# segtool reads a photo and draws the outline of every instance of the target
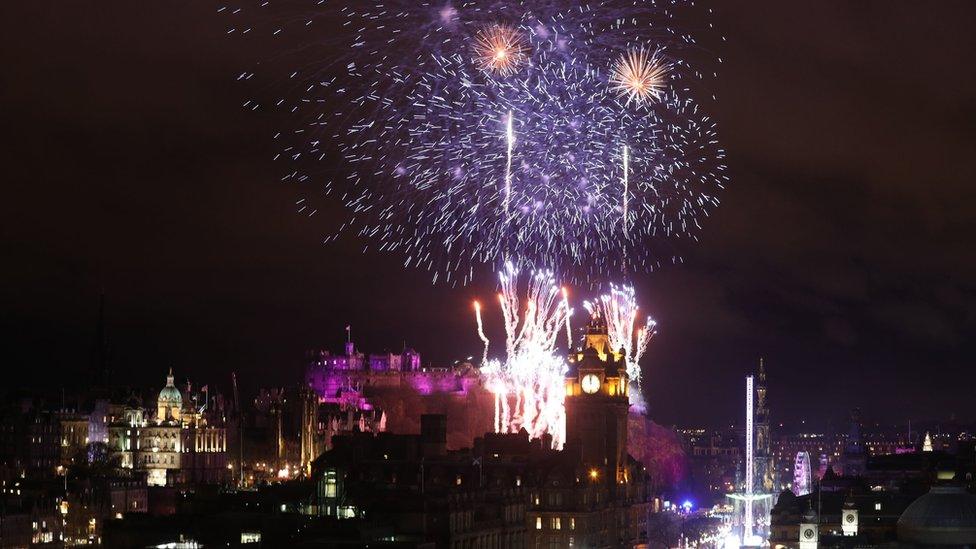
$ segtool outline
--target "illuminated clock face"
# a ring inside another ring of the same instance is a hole
[[[855,518],[853,514],[847,514],[846,517],[846,521],[850,523],[853,523],[855,520]]]
[[[586,393],[591,394],[596,393],[599,389],[601,384],[600,380],[598,376],[594,374],[588,374],[584,376],[581,382],[582,390]]]
[[[810,539],[814,538],[815,535],[813,530],[808,528],[804,532],[804,536],[806,539]]]

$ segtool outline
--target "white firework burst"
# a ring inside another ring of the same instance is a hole
[[[627,98],[627,103],[634,102],[641,104],[660,99],[667,85],[667,76],[670,70],[670,65],[663,60],[659,49],[650,54],[643,48],[631,50],[621,55],[617,62],[613,66],[610,80],[613,88],[619,96]]]
[[[514,73],[526,60],[526,44],[519,30],[513,27],[495,24],[482,29],[475,37],[474,46],[474,59],[477,65],[484,71],[504,76]]]

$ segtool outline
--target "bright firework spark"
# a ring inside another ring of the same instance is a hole
[[[319,194],[342,204],[348,214],[327,241],[350,229],[380,249],[401,255],[405,266],[427,269],[435,281],[466,285],[484,265],[496,270],[508,256],[551,266],[566,280],[593,282],[621,269],[650,271],[680,259],[680,244],[697,240],[701,222],[717,205],[728,178],[714,123],[696,100],[709,96],[699,62],[708,65],[691,32],[673,26],[677,10],[699,15],[691,0],[673,0],[664,7],[632,0],[593,0],[539,1],[455,0],[448,3],[401,0],[315,3],[317,7],[292,9],[295,4],[278,0],[261,0],[254,16],[272,29],[266,36],[291,36],[287,46],[269,48],[276,62],[260,64],[263,70],[286,69],[279,97],[270,100],[281,126],[275,137],[284,181],[307,187],[298,206],[310,215],[322,208],[314,203]],[[615,64],[637,44],[654,44],[667,49],[667,84],[652,102],[623,101],[607,79]],[[517,38],[517,70],[506,75],[478,62],[472,52],[501,20]],[[258,41],[246,20],[251,0],[222,0],[245,8],[220,7],[229,22],[227,34]],[[628,152],[625,228],[621,230],[620,148],[626,142]],[[273,75],[243,73],[239,80],[252,83]],[[298,52],[328,50],[311,62]],[[244,103],[249,110],[265,107],[256,99]],[[517,119],[518,147],[513,146]]]
[[[483,328],[483,322],[481,312],[481,306],[478,301],[474,301],[474,307],[476,316],[477,328],[478,334],[484,345],[482,360],[483,365],[487,360],[487,356],[489,348],[489,340],[485,334]]]
[[[525,61],[527,56],[525,43],[519,30],[515,28],[503,25],[493,24],[481,30],[476,36],[474,43],[474,58],[476,63],[482,70],[503,76],[512,75]]]
[[[666,80],[670,66],[661,59],[658,50],[649,55],[644,48],[633,50],[623,54],[613,67],[610,80],[614,89],[618,92],[619,96],[627,98],[627,103],[633,101],[639,104],[661,99],[666,85]]]
[[[571,318],[573,311],[570,307],[567,288],[564,285],[561,289],[563,305],[567,313],[565,317],[565,326],[567,342],[567,346],[571,349],[573,345],[571,323]]]
[[[640,397],[641,370],[639,362],[646,350],[648,342],[655,333],[656,322],[648,315],[640,325],[634,288],[630,286],[618,287],[612,284],[609,292],[593,302],[585,301],[584,306],[590,314],[605,319],[610,347],[615,350],[622,349],[626,362],[628,375],[637,390],[630,391],[632,401]]]
[[[565,438],[564,378],[568,368],[565,358],[556,352],[556,341],[570,311],[551,272],[538,270],[530,276],[525,289],[525,308],[521,308],[519,286],[520,272],[509,262],[499,277],[501,290],[499,296],[506,336],[506,360],[491,359],[482,365],[481,372],[489,389],[495,396],[495,431],[503,433],[514,433],[523,428],[535,439],[550,433],[555,448],[562,448]]]

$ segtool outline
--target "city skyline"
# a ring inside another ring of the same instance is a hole
[[[246,57],[222,36],[208,8],[141,6],[101,13],[33,6],[4,6],[25,25],[4,38],[4,65],[11,68],[3,102],[21,107],[5,114],[8,181],[12,191],[4,202],[3,337],[13,386],[46,383],[52,371],[68,384],[85,379],[101,293],[107,296],[106,320],[116,374],[129,385],[151,386],[169,366],[228,387],[233,370],[254,387],[290,383],[300,375],[307,348],[340,348],[349,324],[363,350],[399,349],[404,341],[439,365],[481,352],[470,309],[471,299],[494,293],[493,269],[485,267],[471,287],[432,286],[425,272],[403,268],[397,255],[360,251],[366,242],[352,238],[321,244],[339,212],[324,211],[310,219],[295,212],[296,189],[279,183],[268,140],[273,126],[266,116],[244,113],[233,76]],[[686,261],[635,279],[642,306],[658,320],[658,331],[643,361],[651,415],[661,423],[710,424],[738,413],[739,380],[766,357],[774,422],[845,413],[853,406],[892,422],[956,417],[976,421],[969,399],[976,376],[971,369],[975,266],[965,240],[973,222],[967,104],[975,83],[963,68],[973,47],[962,3],[925,10],[879,3],[855,8],[837,3],[808,8],[770,4],[714,8],[725,43],[704,45],[721,56],[712,111],[727,150],[732,182],[696,244],[681,248]],[[33,21],[57,29],[43,44],[29,41]],[[578,302],[597,293],[573,288]]]

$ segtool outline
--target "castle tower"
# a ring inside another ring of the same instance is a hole
[[[568,443],[578,445],[583,463],[590,468],[594,479],[602,474],[606,482],[613,485],[626,482],[627,416],[629,407],[628,380],[623,354],[610,349],[606,325],[599,318],[593,318],[588,326],[584,342],[584,349],[569,353],[570,367],[565,381],[566,435]]]

